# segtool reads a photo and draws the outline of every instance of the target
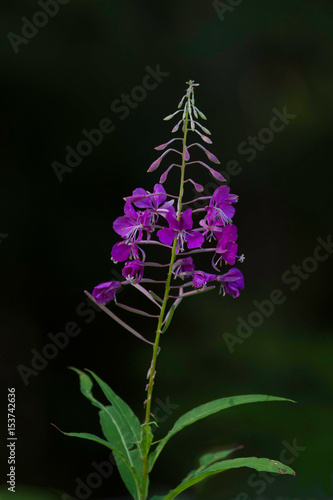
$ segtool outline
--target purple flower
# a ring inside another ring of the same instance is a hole
[[[224,225],[223,221],[211,219],[212,218],[207,215],[203,219],[199,221],[200,227],[201,225],[204,229],[203,235],[207,238],[208,241],[211,241],[212,238],[217,238],[218,239],[220,238],[222,233],[222,229]]]
[[[142,188],[138,188],[133,191],[133,197],[140,196],[138,197],[142,198],[137,201],[133,201],[134,205],[139,208],[149,209],[151,213],[164,216],[170,211],[175,216],[175,210],[173,207],[174,199],[166,202],[167,196],[164,187],[160,184],[155,184],[153,193],[161,193],[152,196],[150,192],[145,190]]]
[[[174,264],[173,267],[173,273],[175,278],[180,277],[181,279],[188,278],[192,276],[195,268],[192,257],[188,257],[186,258],[177,260]]]
[[[172,245],[174,239],[177,238],[177,245],[176,249],[177,253],[184,250],[184,243],[186,242],[189,249],[198,248],[204,243],[204,236],[197,231],[192,230],[193,225],[192,214],[192,209],[188,209],[183,212],[178,221],[172,214],[168,213],[166,216],[167,221],[169,224],[169,228],[164,228],[158,231],[157,235],[160,241],[168,245]]]
[[[193,284],[195,288],[203,288],[207,286],[207,281],[212,281],[216,279],[216,275],[203,272],[204,271],[195,271],[193,278]]]
[[[244,277],[242,273],[236,268],[231,268],[227,273],[218,276],[217,279],[221,284],[221,288],[223,288],[223,294],[227,293],[236,299],[240,294],[240,290],[244,290]]]
[[[120,281],[111,281],[109,282],[105,282],[98,285],[94,288],[92,294],[95,299],[98,303],[104,304],[114,299],[116,292],[121,288],[121,284]]]
[[[126,261],[126,260],[139,257],[138,247],[134,244],[128,243],[127,243],[123,241],[116,243],[113,247],[111,251],[111,257],[114,263],[121,262]]]
[[[236,195],[230,194],[230,190],[229,186],[224,185],[216,189],[212,196],[208,207],[206,207],[207,213],[207,217],[216,221],[221,220],[225,224],[229,223],[234,215],[236,209],[230,204],[236,203],[238,198]]]
[[[216,248],[216,252],[224,259],[224,261],[231,265],[234,265],[236,257],[238,246],[235,242],[238,236],[237,233],[237,229],[235,225],[231,224],[232,225],[227,225],[221,228],[220,237]]]
[[[137,259],[136,260],[130,261],[126,263],[123,269],[122,273],[124,277],[128,280],[132,282],[137,283],[141,280],[143,276],[144,264],[143,262]]]
[[[126,202],[124,209],[125,216],[118,217],[113,223],[113,227],[116,233],[123,237],[127,242],[131,242],[133,243],[137,241],[142,240],[143,235],[143,231],[147,231],[147,236],[148,240],[152,231],[151,222],[151,218],[148,208],[144,212],[138,211],[137,213],[130,202]]]

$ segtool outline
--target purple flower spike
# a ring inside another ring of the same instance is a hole
[[[123,269],[122,274],[125,278],[131,282],[136,283],[137,283],[142,279],[143,275],[144,267],[144,263],[139,260],[134,260],[126,263]]]
[[[180,277],[181,279],[188,278],[192,276],[195,268],[192,257],[188,257],[183,259],[178,259],[174,264],[173,269],[173,273],[175,278]]]
[[[166,215],[167,222],[169,223],[169,228],[163,228],[156,233],[161,242],[168,245],[172,245],[174,239],[177,238],[177,245],[176,249],[177,253],[184,250],[184,243],[186,242],[189,249],[198,248],[204,243],[204,236],[198,232],[191,230],[193,226],[192,215],[192,209],[188,209],[183,212],[178,221],[174,215],[169,214]]]
[[[151,222],[151,216],[148,209],[143,212],[136,212],[131,203],[126,201],[124,209],[125,216],[118,217],[113,224],[113,228],[115,232],[125,239],[127,243],[133,243],[142,239],[143,235],[143,230],[147,232],[148,240],[152,231]]]
[[[207,282],[215,280],[217,276],[214,274],[205,273],[202,271],[195,271],[193,278],[193,284],[195,288],[204,288],[207,286]]]
[[[218,276],[217,279],[221,284],[221,288],[223,288],[223,294],[227,293],[236,299],[240,294],[240,290],[244,290],[244,277],[242,273],[236,268],[231,268],[227,273]]]
[[[121,288],[121,284],[120,281],[111,281],[109,282],[105,282],[98,285],[94,288],[92,294],[96,301],[97,302],[101,304],[105,304],[110,301],[114,299],[116,292]]]

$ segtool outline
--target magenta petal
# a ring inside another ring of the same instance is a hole
[[[167,198],[166,193],[164,187],[160,184],[155,184],[154,189],[154,193],[163,193],[156,196],[152,197],[153,201],[153,205],[154,205],[157,207],[164,203]]]
[[[200,233],[196,231],[188,231],[186,235],[186,239],[187,245],[189,249],[197,248],[201,247],[205,240],[204,236]]]
[[[217,280],[221,283],[225,290],[225,292],[234,297],[238,297],[240,294],[240,290],[244,289],[244,277],[242,273],[236,268],[231,268],[228,272],[224,274],[217,277]]]
[[[96,301],[97,302],[101,304],[105,304],[113,299],[117,291],[121,286],[121,285],[120,281],[112,281],[108,282],[105,282],[98,285],[94,288],[92,294]]]
[[[116,219],[113,223],[113,228],[116,233],[123,237],[127,237],[125,236],[131,231],[133,226],[133,222],[130,218],[125,216],[121,216]]]
[[[140,197],[137,201],[133,201],[136,207],[141,208],[150,208],[152,205],[152,201],[150,197],[146,198],[147,194],[148,194],[147,191],[142,188],[138,188],[133,191],[133,197]]]
[[[127,260],[129,256],[132,247],[124,242],[117,242],[113,247],[111,253],[112,260],[116,262],[122,262]]]
[[[187,230],[192,229],[193,225],[192,214],[192,210],[190,209],[188,209],[184,211],[181,217],[182,223],[182,229]]]
[[[177,219],[174,214],[169,211],[165,216],[168,223],[169,223],[170,229],[172,229],[178,232],[180,229],[180,223]]]
[[[126,202],[124,208],[124,212],[126,216],[132,219],[136,219],[138,214],[137,213],[134,208],[130,202]]]
[[[212,196],[210,206],[214,202],[218,205],[223,202],[228,198],[230,191],[230,187],[226,185],[225,185],[217,188],[214,192]]]
[[[172,229],[166,228],[164,228],[156,232],[156,234],[160,241],[161,242],[167,245],[172,245],[172,244],[174,240],[177,236],[178,232]]]
[[[216,279],[216,275],[207,273],[205,273],[202,271],[195,271],[193,278],[193,286],[196,288],[200,288],[205,287],[208,281],[213,281]]]

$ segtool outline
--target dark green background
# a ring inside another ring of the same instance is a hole
[[[65,368],[69,365],[93,369],[142,416],[145,378],[150,361],[150,347],[133,338],[101,313],[89,324],[75,312],[84,299],[83,290],[115,277],[109,251],[118,238],[112,229],[112,221],[122,213],[123,199],[136,187],[152,188],[160,173],[146,174],[147,168],[157,155],[153,147],[170,139],[170,125],[161,118],[175,110],[189,77],[198,81],[197,102],[208,118],[207,127],[214,133],[212,150],[221,160],[222,171],[229,160],[238,160],[243,172],[231,179],[232,191],[240,196],[234,221],[238,225],[240,250],[247,256],[242,268],[246,281],[246,288],[238,300],[212,293],[188,300],[178,309],[172,329],[163,337],[154,396],[180,405],[159,429],[161,437],[179,415],[196,405],[218,397],[247,393],[272,394],[296,399],[299,404],[275,403],[236,407],[199,423],[173,439],[163,453],[151,479],[156,488],[174,487],[196,464],[199,453],[228,445],[245,445],[237,456],[279,457],[285,441],[305,447],[292,465],[297,477],[277,477],[266,489],[261,498],[332,499],[332,423],[331,256],[294,291],[280,280],[283,273],[313,254],[318,236],[325,240],[331,234],[332,210],[332,2],[295,0],[265,2],[244,0],[221,21],[211,2],[193,1],[163,3],[110,0],[70,0],[16,55],[6,35],[10,32],[21,34],[23,15],[30,19],[40,8],[36,1],[12,2],[2,1],[1,26],[1,136],[2,140],[1,225],[1,265],[2,286],[1,315],[1,470],[6,474],[6,387],[17,388],[17,482],[62,490],[75,497],[76,477],[84,480],[93,470],[91,462],[105,460],[108,455],[100,446],[64,437],[49,425],[51,421],[66,431],[99,432],[96,412],[80,394],[76,375]],[[117,128],[59,184],[51,165],[54,160],[64,163],[66,145],[76,147],[84,129],[92,130],[105,117],[111,118]],[[82,331],[54,360],[25,386],[16,368],[19,364],[30,366],[32,348],[40,352],[49,341],[47,334],[61,332],[69,321],[77,321]],[[278,287],[287,298],[231,355],[222,337],[225,332],[236,334],[238,315],[245,319],[254,309],[253,300],[262,302]],[[259,493],[247,483],[249,470],[227,472],[190,491],[193,498],[204,500],[232,499],[242,492],[254,500]],[[237,149],[240,143],[269,125],[273,108],[284,108],[298,116],[250,163]],[[142,83],[147,66],[155,68],[157,64],[169,75],[123,120],[109,109],[112,102]],[[116,471],[90,498],[116,499],[125,493]],[[152,340],[154,324],[140,321],[141,330]],[[176,189],[176,176],[170,178],[168,189]]]

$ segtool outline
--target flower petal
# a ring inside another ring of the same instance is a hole
[[[196,231],[190,231],[186,233],[186,240],[188,248],[191,249],[197,248],[201,247],[205,240],[204,236],[200,233]]]
[[[178,233],[176,230],[168,228],[164,228],[162,229],[158,230],[156,234],[160,241],[161,242],[167,245],[172,245],[174,239],[177,237]]]

